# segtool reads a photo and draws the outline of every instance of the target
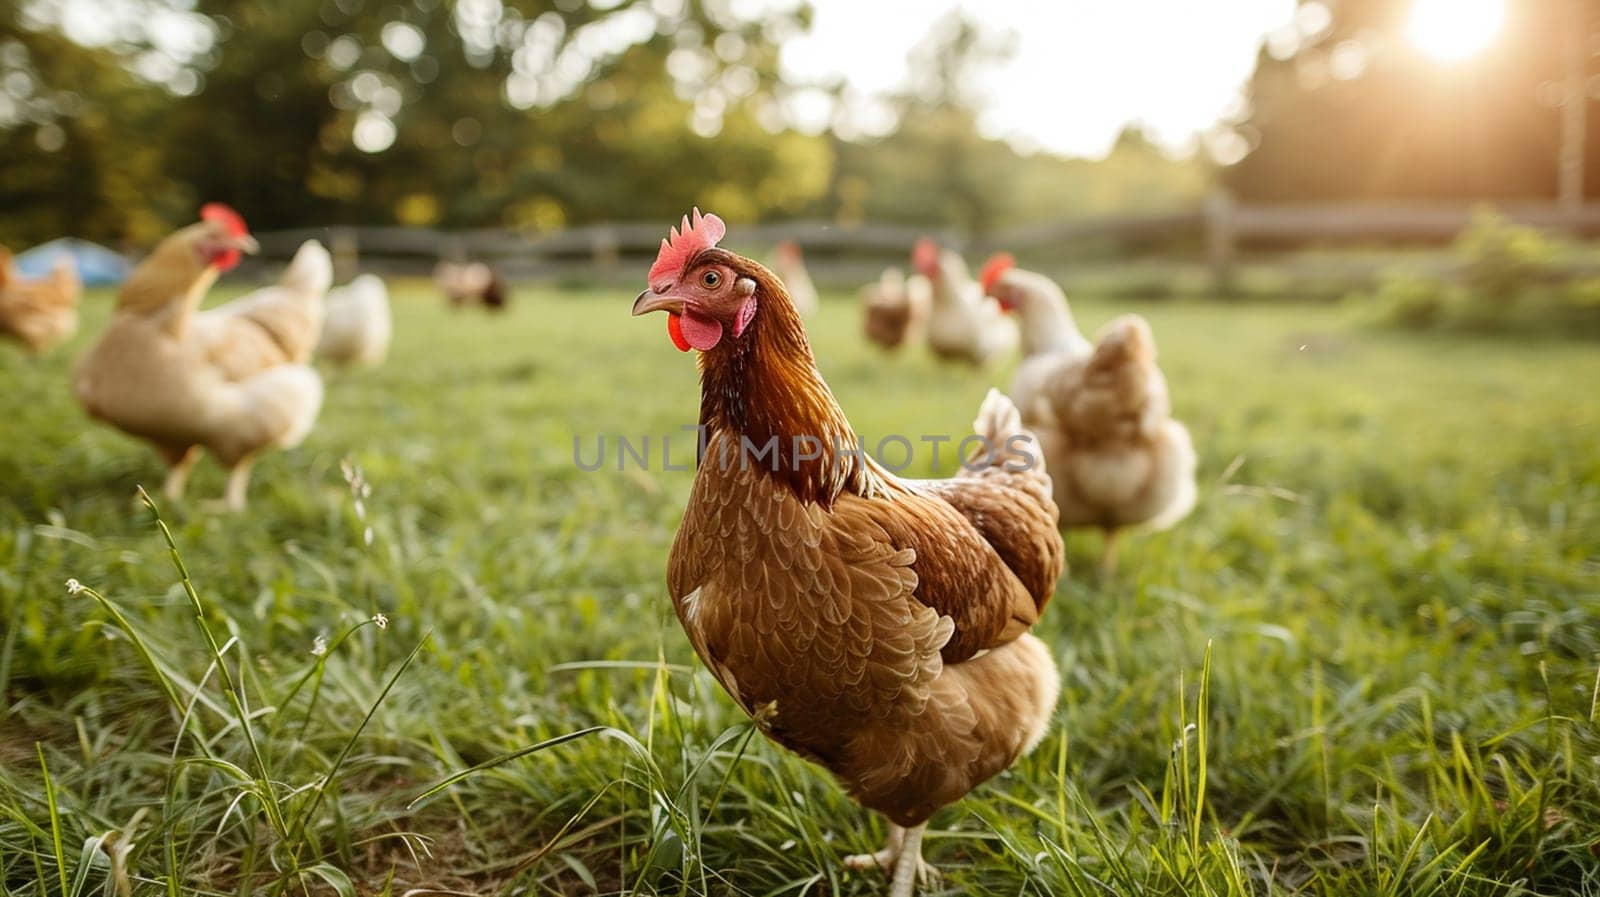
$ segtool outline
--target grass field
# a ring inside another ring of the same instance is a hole
[[[843,871],[841,854],[877,848],[884,830],[816,769],[760,740],[692,656],[664,593],[666,556],[692,474],[577,469],[573,438],[661,436],[696,418],[694,363],[671,348],[660,319],[629,320],[630,293],[523,293],[505,318],[450,314],[420,286],[396,292],[397,342],[385,368],[332,375],[320,425],[304,446],[260,463],[245,516],[210,509],[224,478],[208,460],[196,473],[188,502],[160,508],[196,590],[203,627],[137,485],[159,486],[163,473],[148,448],[85,420],[68,394],[67,370],[106,317],[104,295],[89,297],[83,336],[40,361],[0,345],[0,892],[14,894],[477,893],[872,894],[885,879]],[[945,894],[1600,894],[1600,399],[1600,352],[1590,343],[1423,339],[1349,329],[1338,311],[1321,307],[1150,304],[1175,404],[1201,451],[1201,505],[1172,532],[1129,539],[1115,577],[1092,576],[1097,537],[1069,538],[1070,571],[1037,632],[1053,646],[1066,679],[1054,728],[1032,757],[935,818],[925,850],[943,870]],[[937,367],[919,352],[886,359],[860,342],[853,304],[838,296],[812,325],[820,366],[860,433],[965,433],[985,389],[1010,377]],[[484,769],[407,806],[450,773],[592,726],[605,728]],[[1083,299],[1078,317],[1094,327],[1125,308]],[[359,510],[340,465],[355,464],[372,489]]]

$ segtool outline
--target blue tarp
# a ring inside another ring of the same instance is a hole
[[[72,257],[83,283],[88,286],[121,284],[131,269],[128,261],[113,250],[90,242],[73,238],[62,238],[35,247],[17,255],[15,259],[16,268],[23,276],[31,279],[47,276],[54,268],[57,258],[64,254]]]

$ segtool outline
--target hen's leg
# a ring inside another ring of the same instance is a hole
[[[200,446],[194,445],[181,450],[162,450],[171,467],[163,487],[163,495],[169,500],[176,501],[181,499],[185,491],[189,475],[202,453]]]
[[[921,859],[921,842],[927,823],[923,823],[904,830],[904,841],[895,865],[890,897],[912,897],[917,883],[930,884],[937,879],[937,872]]]
[[[227,510],[236,512],[245,510],[247,504],[246,497],[250,473],[254,462],[254,457],[246,456],[235,465],[230,472],[225,494],[224,503]]]
[[[1118,529],[1107,528],[1104,532],[1103,548],[1098,567],[1100,575],[1108,577],[1115,572],[1117,564],[1116,555]]]
[[[874,853],[856,854],[845,857],[843,862],[846,867],[855,871],[865,871],[880,867],[886,873],[892,872],[904,845],[906,829],[890,822],[887,845],[882,849]]]

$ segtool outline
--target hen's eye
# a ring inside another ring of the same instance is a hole
[[[708,270],[702,276],[702,282],[705,287],[710,288],[716,288],[720,282],[720,276],[715,270]]]

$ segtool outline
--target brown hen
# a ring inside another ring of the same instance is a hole
[[[1048,477],[1011,401],[991,391],[974,426],[995,450],[977,450],[954,480],[916,482],[898,479],[866,455],[816,366],[799,316],[778,278],[757,263],[714,247],[724,230],[719,219],[697,213],[664,247],[632,312],[666,310],[675,343],[699,350],[705,449],[669,563],[669,588],[678,616],[696,652],[738,704],[773,740],[830,769],[856,800],[890,820],[890,843],[882,853],[847,859],[856,868],[879,864],[893,871],[894,895],[908,895],[927,868],[920,857],[921,834],[930,816],[1010,765],[1042,738],[1056,702],[1059,680],[1049,649],[1029,633],[1063,570],[1063,549]]]
[[[0,246],[0,333],[14,336],[36,354],[70,338],[77,330],[77,305],[83,289],[73,259],[64,255],[59,257],[49,277],[26,281],[16,269],[11,252]]]

